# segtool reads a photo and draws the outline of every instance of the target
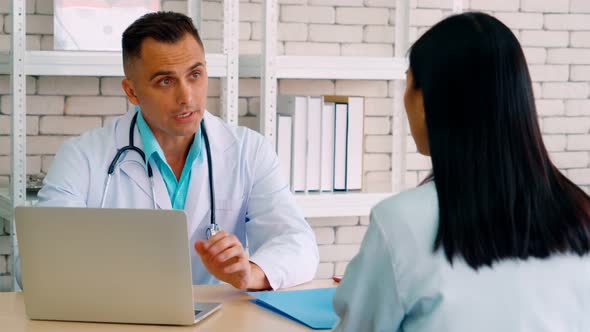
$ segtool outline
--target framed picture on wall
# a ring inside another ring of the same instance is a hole
[[[104,51],[121,51],[121,37],[124,30],[135,20],[146,13],[160,10],[160,0],[54,0],[54,50],[63,50]]]

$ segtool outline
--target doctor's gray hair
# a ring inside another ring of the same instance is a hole
[[[130,63],[135,59],[140,58],[142,42],[148,38],[152,38],[157,41],[170,44],[175,43],[182,39],[187,33],[193,36],[204,52],[204,47],[198,32],[193,23],[191,18],[185,15],[180,13],[160,11],[146,14],[135,21],[125,30],[122,36],[122,47],[123,63],[125,71]]]

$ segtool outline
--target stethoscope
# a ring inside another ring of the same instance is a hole
[[[201,128],[203,136],[207,158],[207,159],[210,199],[211,219],[210,225],[206,231],[206,237],[208,239],[216,234],[221,230],[220,226],[216,223],[215,212],[215,207],[213,175],[212,162],[208,137],[205,126],[204,119],[201,123]],[[139,148],[134,145],[134,130],[139,112],[133,116],[130,126],[129,135],[129,145],[125,146],[118,150],[115,156],[109,166],[107,174],[107,178],[101,201],[101,207],[103,209],[111,178],[117,163],[123,153],[127,151],[135,151],[141,156],[144,163],[146,162],[145,153]],[[156,209],[156,203],[155,188],[152,169],[149,163],[147,165],[147,174],[150,180],[153,203],[153,208]]]

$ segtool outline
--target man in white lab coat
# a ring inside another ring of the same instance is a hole
[[[136,107],[103,128],[93,130],[64,143],[55,157],[39,195],[39,205],[124,208],[184,209],[188,216],[190,241],[195,246],[191,255],[193,284],[204,284],[224,281],[240,289],[275,289],[291,286],[312,280],[318,265],[318,253],[314,235],[295,203],[286,179],[282,178],[277,157],[271,145],[259,134],[245,128],[231,126],[206,111],[208,80],[205,54],[202,42],[190,19],[182,14],[158,12],[145,15],[132,24],[123,34],[123,59],[125,75],[122,85],[129,101]],[[130,144],[130,134],[136,147],[144,151],[146,163],[138,152],[127,151],[116,161],[107,187],[107,172],[118,150]],[[217,222],[223,230],[207,240],[206,233],[210,224],[210,199],[214,199]],[[215,193],[211,198],[209,175],[212,170]],[[203,134],[201,122],[205,125],[209,145]],[[153,183],[148,176],[148,168],[153,172]]]

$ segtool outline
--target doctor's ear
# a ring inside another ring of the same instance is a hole
[[[132,104],[137,105],[139,104],[139,100],[137,96],[136,95],[133,83],[130,79],[124,78],[122,81],[122,87],[128,98],[128,99]]]

